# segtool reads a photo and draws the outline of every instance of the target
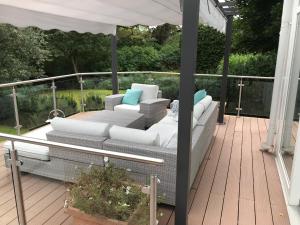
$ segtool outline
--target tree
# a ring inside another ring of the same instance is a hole
[[[163,45],[173,34],[177,33],[178,29],[179,30],[181,29],[177,26],[169,24],[165,24],[158,26],[152,29],[152,36],[156,41],[159,45]]]
[[[47,64],[47,72],[51,75],[63,74],[68,73],[76,73],[86,71],[102,71],[110,69],[110,60],[111,56],[110,54],[111,48],[110,41],[110,37],[100,34],[94,35],[96,34],[86,33],[82,34],[75,32],[63,32],[58,30],[46,31],[48,41],[52,52],[54,57],[52,62]]]
[[[212,72],[212,73],[216,72],[217,67],[220,61],[223,57],[224,51],[224,39],[225,39],[224,35],[215,29],[211,27],[204,25],[199,25],[198,32],[198,41],[197,68],[197,72],[201,73]],[[167,70],[179,70],[180,66],[180,47],[181,33],[177,33],[177,34],[170,37],[162,47],[160,53],[161,55],[162,69]]]
[[[281,22],[282,6],[282,0],[235,0],[237,5],[239,9],[239,16],[235,19],[233,29],[234,27],[233,38],[233,51],[238,53],[253,52],[251,53],[259,52],[263,52],[276,51],[278,46],[280,26]]]
[[[0,69],[1,83],[10,82],[14,81],[31,79],[40,77],[44,75],[44,64],[50,60],[51,56],[50,52],[47,46],[46,36],[39,30],[35,28],[18,29],[10,25],[2,24],[0,27]]]

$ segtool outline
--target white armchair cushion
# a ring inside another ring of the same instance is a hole
[[[51,121],[51,125],[53,129],[54,130],[64,132],[79,134],[85,135],[89,135],[103,137],[107,137],[109,133],[109,131],[110,125],[106,123],[96,122],[84,121],[71,119],[61,118],[56,117]]]
[[[114,125],[110,128],[109,133],[111,139],[116,140],[117,140],[139,144],[150,145],[155,146],[155,145],[159,146],[160,141],[159,140],[160,138],[158,133],[156,132],[152,132],[148,130],[147,131],[130,128],[127,128]]]
[[[139,104],[137,105],[119,104],[121,105],[117,105],[114,107],[114,111],[125,112],[131,111],[135,112],[139,112],[140,110],[140,106]]]
[[[159,87],[156,85],[148,85],[144,84],[132,83],[131,89],[141,89],[143,91],[140,100],[141,102],[145,100],[152,99],[157,99],[158,94],[159,90]]]

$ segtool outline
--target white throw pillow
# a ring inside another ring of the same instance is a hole
[[[103,137],[107,137],[109,133],[109,129],[110,125],[106,123],[96,122],[85,121],[79,120],[69,119],[56,117],[51,121],[51,125],[53,129],[54,130],[64,132],[79,134],[85,135],[89,135]]]
[[[155,146],[155,145],[159,146],[160,141],[159,134],[156,132],[147,131],[130,128],[122,127],[114,125],[110,128],[109,133],[111,139],[113,139],[122,141],[135,143],[139,144],[150,145]]]
[[[201,101],[197,103],[194,107],[193,115],[196,120],[199,120],[201,116],[205,110],[205,107],[203,103],[201,103]]]
[[[159,88],[157,85],[148,85],[144,84],[132,83],[131,89],[141,89],[143,92],[140,99],[141,102],[145,100],[152,99],[157,99]]]

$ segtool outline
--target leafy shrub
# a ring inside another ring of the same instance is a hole
[[[82,172],[76,184],[73,185],[70,189],[70,202],[72,206],[88,214],[98,216],[96,215],[104,216],[108,218],[115,219],[123,221],[127,221],[139,206],[141,202],[146,203],[147,201],[147,196],[141,192],[141,187],[133,183],[127,174],[125,170],[116,169],[111,165],[105,168],[92,167],[90,171],[86,172]]]
[[[160,51],[161,59],[161,68],[162,70],[173,71],[178,71],[180,66],[180,39],[181,37],[180,32],[169,39],[162,47]]]
[[[139,71],[156,70],[160,68],[160,58],[159,53],[154,47],[144,46],[145,47],[139,46],[132,46],[130,47],[125,47],[121,48],[118,52],[119,70],[124,71]]]
[[[261,54],[263,53],[251,54],[233,54],[230,56],[229,63],[229,74],[238,75],[264,76],[274,76],[275,72],[276,58],[276,53],[272,52],[268,53]],[[218,69],[218,73],[222,75],[223,69],[223,59],[219,64]]]
[[[87,96],[85,100],[86,108],[85,106],[86,111],[96,110],[100,110],[104,109],[104,104],[101,97],[96,95],[91,95],[91,94]]]

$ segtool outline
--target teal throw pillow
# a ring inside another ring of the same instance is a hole
[[[204,89],[202,90],[197,91],[194,95],[194,105],[201,101],[202,99],[206,97],[207,93]]]
[[[125,95],[122,100],[122,104],[135,105],[137,105],[139,102],[140,98],[142,94],[142,90],[138,89],[127,89],[126,93],[125,94]]]

